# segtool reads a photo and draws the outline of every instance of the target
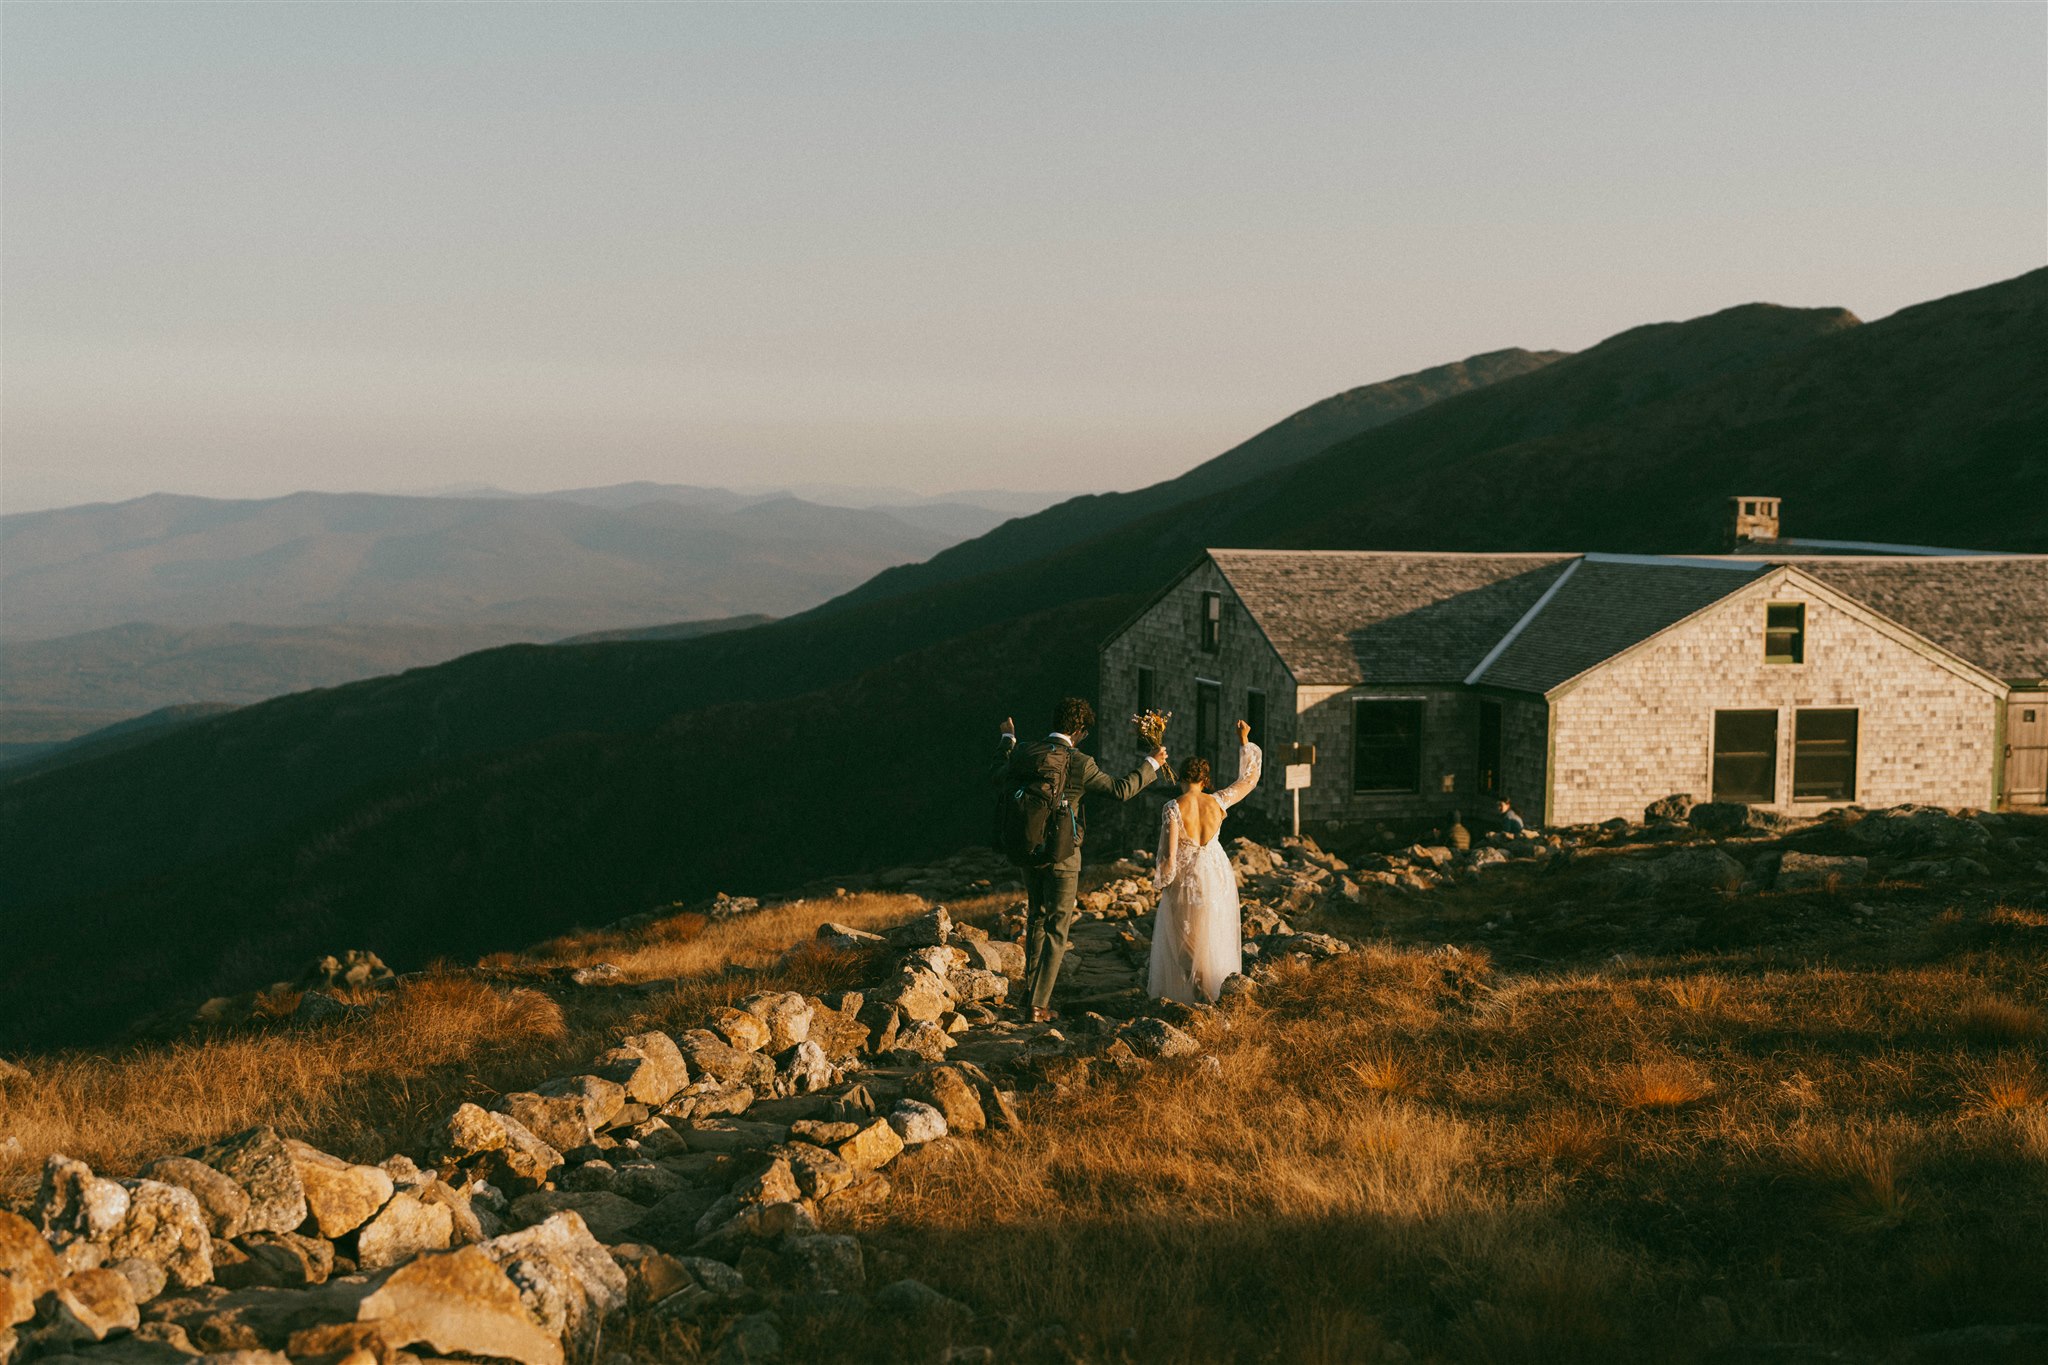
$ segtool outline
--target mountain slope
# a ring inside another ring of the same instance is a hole
[[[21,1001],[0,1031],[74,1033],[98,1026],[48,973],[92,942],[137,943],[119,962],[130,1003],[179,981],[174,949],[203,917],[239,947],[210,972],[256,977],[307,943],[406,943],[416,962],[443,921],[452,935],[567,921],[617,905],[910,859],[982,837],[981,765],[991,722],[1009,711],[1027,719],[1061,691],[1090,686],[1094,646],[1125,612],[1207,544],[1699,551],[1719,548],[1726,497],[1738,491],[1783,495],[1793,533],[2048,549],[2048,387],[2036,358],[2048,348],[2048,271],[1860,325],[1837,311],[1748,308],[1625,334],[1582,354],[1437,404],[1266,478],[1178,506],[1024,565],[879,601],[844,599],[793,620],[694,641],[492,651],[434,669],[250,707],[123,754],[0,787],[5,893],[35,935],[0,973],[0,997]]]

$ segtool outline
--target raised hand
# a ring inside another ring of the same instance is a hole
[[[1240,747],[1250,742],[1250,727],[1247,720],[1241,719],[1236,722],[1237,737]]]
[[[1014,720],[1010,717],[1006,717],[1002,722],[1000,728],[1000,733],[1005,736],[1014,738],[1015,734]]]

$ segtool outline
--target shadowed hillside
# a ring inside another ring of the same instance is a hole
[[[137,925],[152,924],[146,961],[109,961],[105,1001],[151,1002],[164,991],[259,974],[345,937],[403,960],[502,931],[508,943],[622,899],[662,899],[910,859],[982,836],[982,753],[994,720],[1013,710],[1027,721],[1063,689],[1090,686],[1094,647],[1128,609],[1207,545],[1696,551],[1719,549],[1724,498],[1737,490],[1784,496],[1792,534],[2048,549],[2048,391],[2037,360],[2048,340],[2048,271],[1860,325],[1838,311],[1751,307],[1630,332],[1581,354],[1427,408],[1279,473],[1183,504],[1036,561],[875,602],[845,599],[793,620],[691,642],[491,651],[431,670],[251,707],[122,754],[0,788],[9,905],[31,909],[25,950],[0,968],[0,983],[43,1034],[109,1026],[120,1007],[74,1008],[61,971],[90,942],[139,946]],[[198,920],[219,927],[205,947],[177,952]]]

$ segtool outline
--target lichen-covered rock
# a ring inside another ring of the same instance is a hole
[[[1803,853],[1795,850],[1785,852],[1780,859],[1773,883],[1774,890],[1793,891],[1861,884],[1868,872],[1868,859],[1860,856],[1828,856]]]
[[[976,1132],[986,1127],[986,1117],[976,1090],[959,1069],[948,1066],[936,1066],[915,1074],[905,1083],[904,1094],[906,1098],[928,1104],[944,1115],[948,1131],[962,1134]]]
[[[575,1358],[587,1358],[594,1348],[605,1317],[627,1306],[627,1278],[576,1212],[565,1210],[530,1228],[489,1240],[478,1248],[502,1267],[529,1311]]]
[[[979,968],[956,968],[948,976],[947,981],[956,1001],[998,1003],[1006,999],[1010,982],[1007,976],[991,970]]]
[[[858,1170],[873,1171],[885,1166],[901,1153],[904,1147],[904,1140],[895,1126],[887,1119],[876,1119],[834,1145],[834,1152]]]
[[[386,1342],[399,1349],[424,1346],[438,1355],[459,1355],[520,1362],[524,1365],[563,1365],[563,1349],[554,1336],[535,1323],[523,1295],[503,1266],[481,1246],[420,1257],[394,1270],[357,1308],[358,1321],[379,1323]]]
[[[888,1117],[888,1123],[905,1145],[918,1145],[936,1140],[947,1135],[947,1124],[943,1113],[932,1105],[911,1099],[900,1100]]]
[[[485,1153],[502,1150],[506,1144],[506,1132],[499,1117],[472,1103],[463,1102],[443,1120],[436,1132],[434,1147],[435,1154],[460,1162]]]
[[[55,1153],[46,1160],[41,1183],[30,1213],[45,1238],[57,1249],[73,1242],[105,1242],[127,1217],[130,1194],[120,1183],[95,1176],[86,1164]]]
[[[819,1044],[806,1039],[777,1058],[781,1088],[793,1095],[807,1094],[827,1089],[837,1082],[838,1077],[833,1065]]]
[[[929,971],[905,971],[876,990],[867,994],[866,1001],[868,1007],[880,1006],[892,1008],[906,1020],[912,1023],[936,1020],[953,1007],[954,1001],[945,979]]]
[[[185,1188],[154,1180],[122,1181],[129,1195],[127,1216],[107,1240],[108,1258],[117,1262],[134,1257],[159,1266],[170,1282],[187,1289],[209,1282],[213,1276],[210,1235],[207,1217],[197,1198]]]
[[[523,1126],[534,1136],[559,1152],[567,1152],[590,1143],[595,1134],[583,1096],[579,1094],[547,1096],[534,1092],[515,1092],[498,1097],[494,1108]]]
[[[885,936],[889,943],[900,948],[917,948],[944,945],[950,941],[953,930],[952,921],[944,906],[936,906],[916,918],[889,930]]]
[[[899,1033],[890,1052],[893,1058],[913,1064],[920,1062],[928,1063],[941,1061],[956,1043],[950,1032],[936,1021],[924,1021],[915,1024]]]
[[[333,1156],[296,1139],[286,1139],[285,1148],[303,1188],[309,1213],[324,1238],[333,1239],[354,1230],[369,1220],[392,1196],[396,1187],[390,1176],[378,1167],[355,1164]]]
[[[448,1249],[454,1237],[454,1215],[447,1203],[427,1200],[409,1191],[395,1194],[380,1211],[358,1230],[356,1260],[360,1271],[369,1272],[396,1265],[423,1253]]]
[[[487,1154],[484,1165],[493,1183],[514,1194],[540,1188],[548,1183],[564,1160],[561,1152],[538,1137],[516,1119],[503,1114],[495,1116],[506,1138],[503,1148]]]
[[[140,1313],[130,1281],[114,1270],[96,1269],[77,1272],[61,1280],[46,1301],[46,1322],[37,1335],[47,1345],[103,1341],[111,1335],[133,1331],[140,1324]]]
[[[618,1241],[647,1214],[647,1209],[617,1194],[599,1191],[556,1191],[531,1192],[513,1201],[510,1212],[513,1221],[524,1226],[538,1225],[564,1210],[574,1211],[598,1240],[606,1242]]]
[[[218,1239],[230,1239],[242,1235],[250,1206],[249,1196],[234,1180],[205,1164],[187,1157],[167,1157],[154,1162],[144,1173],[147,1178],[188,1190],[199,1204],[210,1234]]]
[[[794,1142],[779,1150],[784,1156],[795,1183],[796,1191],[801,1197],[815,1200],[829,1196],[852,1184],[860,1173],[847,1161],[825,1148],[802,1142]]]
[[[865,1269],[863,1252],[858,1240],[850,1235],[821,1235],[792,1237],[784,1247],[784,1254],[793,1265],[795,1288],[816,1293],[855,1293],[865,1288]]]
[[[55,1287],[63,1273],[48,1243],[34,1225],[19,1215],[0,1208],[0,1282],[10,1286],[18,1297],[10,1298],[6,1289],[0,1286],[0,1330],[32,1316],[35,1301]],[[24,1303],[28,1310],[12,1317]]]
[[[1190,1035],[1163,1020],[1147,1016],[1130,1021],[1118,1031],[1118,1038],[1139,1056],[1166,1059],[1191,1055],[1200,1051],[1200,1044]]]
[[[676,1040],[693,1073],[709,1076],[719,1082],[730,1085],[746,1085],[757,1091],[772,1088],[776,1068],[770,1058],[734,1047],[707,1030],[691,1030]]]
[[[169,1278],[163,1267],[156,1262],[138,1257],[127,1257],[107,1267],[128,1280],[137,1305],[148,1304],[162,1294],[169,1284]]]
[[[758,1052],[767,1046],[770,1035],[766,1021],[751,1012],[731,1006],[713,1007],[707,1018],[711,1031],[730,1046],[745,1052]]]
[[[627,1037],[618,1047],[600,1056],[593,1067],[600,1074],[622,1085],[628,1097],[635,1102],[652,1106],[664,1104],[686,1085],[690,1078],[687,1064],[673,1038],[663,1032],[651,1031]]]
[[[626,1090],[619,1082],[598,1075],[581,1074],[550,1080],[536,1088],[536,1093],[549,1098],[572,1098],[580,1102],[588,1129],[593,1134],[604,1129],[620,1116],[627,1102]],[[571,1147],[561,1147],[566,1153]]]
[[[250,1199],[242,1224],[242,1232],[293,1232],[307,1219],[307,1207],[303,1185],[283,1141],[272,1128],[265,1126],[250,1129],[184,1154],[234,1180]]]
[[[791,992],[769,992],[750,996],[740,1002],[740,1007],[760,1019],[767,1027],[769,1036],[763,1050],[772,1053],[781,1053],[806,1041],[809,1037],[811,1007],[802,995]]]

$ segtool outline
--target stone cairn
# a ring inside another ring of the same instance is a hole
[[[871,1258],[855,1236],[823,1232],[818,1219],[887,1200],[890,1166],[906,1149],[1019,1124],[1014,1085],[1034,1083],[1052,1058],[1126,1068],[1200,1053],[1185,1025],[1201,1010],[1144,998],[1139,984],[1146,941],[1119,933],[1111,976],[1064,990],[1097,991],[1054,1028],[998,1012],[1024,968],[1023,950],[934,908],[883,936],[828,922],[817,931],[825,945],[871,952],[887,973],[871,987],[814,997],[769,991],[712,1010],[696,1030],[627,1036],[576,1073],[446,1114],[430,1150],[372,1165],[349,1162],[262,1126],[151,1164],[136,1179],[107,1179],[65,1155],[51,1156],[27,1216],[0,1210],[0,1365],[39,1361],[232,1365],[372,1365],[453,1356],[549,1365],[605,1360],[605,1321],[623,1312],[695,1326],[710,1358],[734,1364],[778,1358],[782,1327],[882,1313],[943,1342],[973,1322],[973,1310],[912,1279],[871,1286]],[[1247,922],[1257,956],[1327,957],[1351,945],[1322,935],[1294,935],[1269,911]],[[1150,913],[1156,895],[1135,864],[1089,911],[1096,921]],[[382,979],[382,964],[362,955],[316,966],[322,980]],[[987,1359],[986,1346],[925,1352],[949,1360]]]

